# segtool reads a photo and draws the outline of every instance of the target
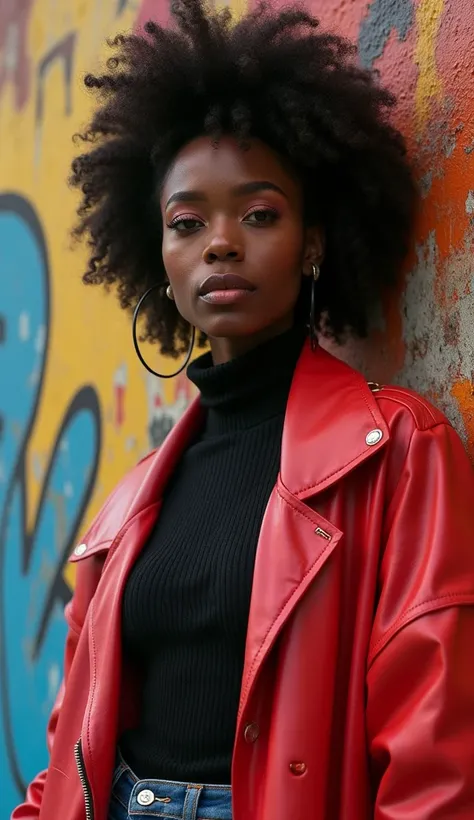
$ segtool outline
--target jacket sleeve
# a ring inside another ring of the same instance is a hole
[[[425,430],[414,431],[397,488],[388,506],[384,553],[380,567],[380,590],[368,663],[367,684],[367,728],[374,792],[374,820],[474,820],[474,476],[471,465],[455,432],[446,422]]]
[[[64,676],[51,713],[47,729],[47,745],[49,754],[53,746],[56,727],[60,713],[68,677],[80,635],[80,629],[73,619],[72,614],[72,602],[66,605],[65,613],[68,629],[65,648],[64,667]],[[44,786],[47,774],[47,769],[37,775],[33,781],[28,785],[24,803],[15,808],[11,816],[11,820],[36,820],[39,816]]]
[[[61,711],[69,675],[88,610],[101,576],[109,548],[129,515],[129,510],[137,495],[137,488],[141,486],[145,476],[158,452],[155,450],[144,457],[131,472],[127,474],[112,492],[87,531],[82,537],[91,546],[95,541],[95,546],[87,550],[87,555],[79,559],[71,557],[76,562],[76,579],[73,597],[64,611],[68,627],[65,650],[64,665],[64,677],[60,688],[48,724],[47,733],[47,746],[50,754],[53,747],[56,730]],[[24,802],[13,811],[10,820],[38,820],[40,813],[44,787],[47,775],[47,769],[37,775],[28,787]]]
[[[47,727],[47,747],[50,755],[53,747],[57,724],[59,719],[70,672],[90,603],[94,594],[101,576],[107,550],[102,550],[76,565],[76,579],[73,597],[64,610],[68,629],[65,646],[63,679],[54,704]],[[10,820],[37,820],[40,812],[44,786],[48,770],[46,769],[37,775],[28,787],[24,802],[13,810]]]

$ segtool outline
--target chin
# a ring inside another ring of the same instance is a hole
[[[245,319],[236,317],[231,320],[230,317],[222,317],[212,322],[206,323],[206,326],[201,329],[208,337],[217,339],[222,338],[238,338],[250,336],[257,334],[265,328],[265,322],[259,323],[245,321]]]

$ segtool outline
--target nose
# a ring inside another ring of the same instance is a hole
[[[223,232],[218,235],[214,235],[210,240],[203,252],[203,260],[209,264],[220,261],[242,261],[244,257],[244,250],[242,244],[235,240],[227,236]]]

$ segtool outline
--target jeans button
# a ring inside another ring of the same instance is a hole
[[[142,789],[137,795],[137,802],[142,806],[150,806],[154,802],[155,798],[154,794],[151,790],[147,789]]]

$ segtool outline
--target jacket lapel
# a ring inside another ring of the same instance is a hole
[[[270,497],[261,529],[255,564],[239,712],[239,718],[244,709],[259,670],[281,629],[310,585],[337,545],[342,535],[339,530],[290,493],[279,480]]]
[[[77,563],[95,554],[115,547],[122,537],[122,530],[135,515],[161,499],[167,483],[180,457],[198,431],[203,419],[203,410],[197,397],[169,433],[161,447],[151,453],[136,466],[115,489],[82,538],[83,543],[79,545],[79,551],[75,551],[68,560],[73,563]],[[127,560],[128,552],[123,559]]]
[[[141,484],[137,489],[135,496],[127,515],[128,520],[139,511],[161,499],[164,490],[181,456],[197,433],[203,420],[203,410],[200,403],[199,396],[192,401],[183,415],[173,427],[159,449],[154,452],[151,458],[149,468]]]
[[[361,375],[319,347],[314,353],[307,344],[304,348],[296,369],[288,400],[283,432],[280,477],[269,501],[260,533],[254,573],[239,714],[241,718],[260,669],[276,638],[306,591],[336,548],[344,533],[303,502],[326,489],[384,446],[389,437],[387,425],[367,384]]]

